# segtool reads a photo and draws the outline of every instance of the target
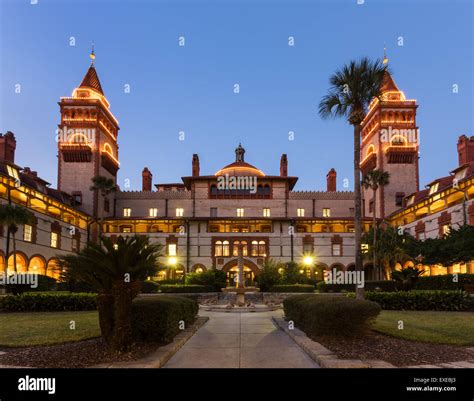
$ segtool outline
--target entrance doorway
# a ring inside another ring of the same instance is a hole
[[[227,277],[226,281],[228,287],[235,287],[237,284],[236,279],[237,281],[238,267],[239,266],[235,266],[231,268],[230,268],[228,272],[227,273]],[[244,265],[243,271],[244,269],[244,283],[245,287],[254,286],[255,280],[255,275],[251,269],[245,266]]]

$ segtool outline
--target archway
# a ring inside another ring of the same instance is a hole
[[[324,280],[324,275],[325,271],[328,271],[329,269],[327,265],[323,263],[317,263],[315,267],[314,268],[314,273],[315,279],[320,280]]]
[[[5,257],[3,253],[4,252],[0,252],[0,273],[3,273],[5,270]]]
[[[244,259],[244,276],[245,286],[255,286],[255,277],[259,274],[260,270],[256,264],[249,260]],[[227,286],[236,286],[235,280],[238,272],[238,259],[233,259],[223,266],[222,271],[226,273],[226,280]]]
[[[28,272],[30,273],[34,273],[44,275],[46,274],[46,262],[43,256],[39,255],[35,255],[30,258],[30,259],[28,267]]]
[[[192,268],[192,272],[197,273],[201,273],[207,270],[205,266],[202,264],[195,264]]]
[[[26,273],[27,271],[27,265],[28,265],[27,261],[28,259],[26,255],[22,252],[17,251],[16,254],[16,272],[19,273]],[[13,253],[9,255],[8,262],[8,273],[12,274],[15,273],[14,262],[14,255]]]
[[[61,268],[58,263],[58,259],[56,258],[51,258],[48,262],[47,264],[46,275],[53,278],[57,280],[60,278],[61,272]]]
[[[375,280],[375,274],[374,267],[372,263],[367,263],[369,264],[364,265],[364,272],[365,280]]]

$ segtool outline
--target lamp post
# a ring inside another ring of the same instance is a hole
[[[303,259],[303,264],[308,267],[310,268],[310,275],[312,279],[314,275],[314,257],[310,255],[306,255]]]

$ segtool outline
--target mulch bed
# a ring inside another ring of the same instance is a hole
[[[106,345],[101,338],[87,340],[57,345],[14,348],[5,348],[1,350],[7,353],[0,355],[0,364],[8,365],[44,368],[81,368],[102,363],[124,361],[133,361],[144,357],[154,351],[162,344],[152,343],[135,343],[130,352],[122,353],[115,353],[108,350]]]
[[[429,343],[407,340],[393,337],[374,332],[370,332],[360,336],[351,337],[343,336],[339,337],[327,336],[319,336],[312,338],[332,351],[341,359],[372,359],[383,360],[399,367],[403,366],[427,364],[435,364],[460,361],[474,359],[474,352],[467,350],[467,347]]]

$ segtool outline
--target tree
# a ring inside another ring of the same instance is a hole
[[[103,176],[96,176],[91,179],[92,181],[92,185],[90,188],[91,191],[99,191],[102,197],[104,204],[106,196],[118,190],[114,180],[110,178],[107,178]],[[99,238],[101,237],[102,233],[103,218],[104,208],[99,206],[100,213],[99,216]]]
[[[420,269],[417,267],[407,267],[400,270],[391,272],[391,278],[397,282],[397,290],[408,291],[412,290],[415,284],[418,279],[418,277],[424,274],[424,270]]]
[[[10,240],[9,235],[12,234],[13,246],[13,261],[15,274],[17,272],[16,251],[16,234],[18,230],[18,226],[27,224],[32,223],[34,216],[29,210],[22,206],[10,204],[6,204],[4,205],[0,205],[0,224],[7,226],[7,241],[6,252],[5,275],[8,271],[9,245]]]
[[[280,269],[284,269],[284,264],[278,262],[273,259],[269,259],[264,263],[263,268],[256,278],[257,284],[261,291],[269,291],[272,286],[282,283],[283,280],[282,273],[280,273]]]
[[[390,173],[381,170],[375,169],[370,171],[363,177],[362,184],[366,189],[372,189],[373,193],[373,222],[372,226],[374,235],[373,236],[373,265],[377,273],[378,279],[381,279],[381,274],[380,270],[377,266],[376,242],[377,238],[376,233],[377,235],[376,204],[376,200],[377,188],[387,186],[389,182]]]
[[[362,213],[360,161],[361,124],[368,110],[368,106],[373,99],[381,97],[383,81],[388,68],[379,60],[372,62],[367,58],[363,58],[359,61],[352,61],[333,74],[330,78],[330,88],[327,95],[323,97],[319,105],[319,113],[322,118],[339,117],[347,119],[348,123],[353,126],[354,158],[354,214],[355,236],[355,270],[363,271],[361,247],[362,225]],[[356,294],[357,299],[364,298],[363,288],[358,288]]]
[[[84,282],[98,291],[98,302],[99,320],[102,336],[113,350],[122,351],[128,350],[132,342],[131,312],[132,300],[138,295],[142,281],[156,273],[160,266],[158,260],[162,253],[163,246],[158,244],[150,244],[148,237],[144,236],[135,236],[125,237],[119,236],[115,244],[110,238],[102,237],[100,243],[89,242],[87,246],[77,253],[59,257],[59,262],[65,271],[62,279]]]

